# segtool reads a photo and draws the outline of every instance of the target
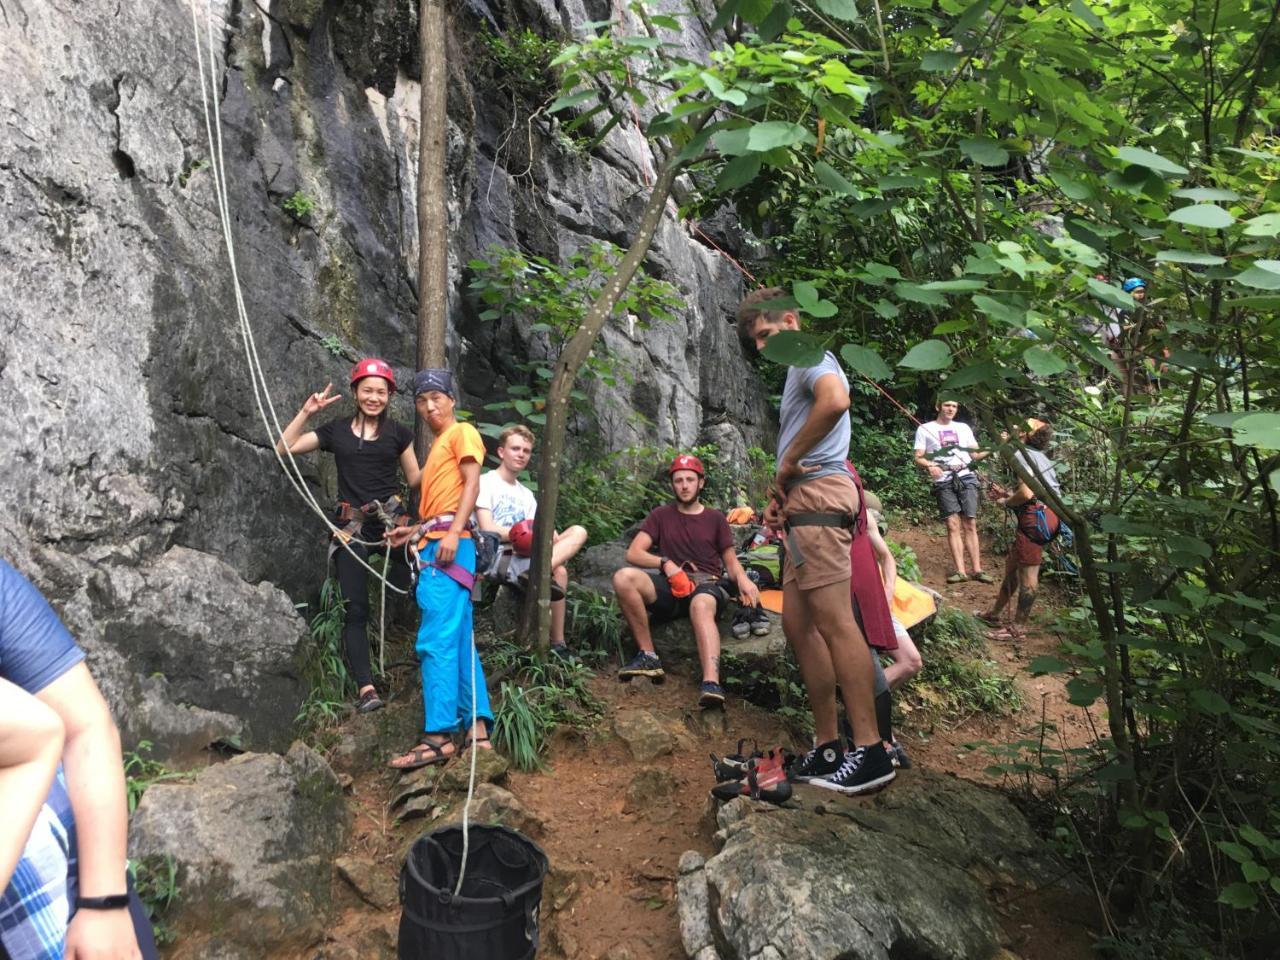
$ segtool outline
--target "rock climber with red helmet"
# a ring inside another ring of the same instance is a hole
[[[349,380],[356,407],[354,415],[337,417],[312,430],[307,429],[310,418],[342,399],[342,394],[331,394],[332,384],[309,396],[277,442],[278,453],[304,454],[317,450],[332,452],[337,466],[338,503],[333,521],[340,530],[329,549],[345,608],[343,643],[347,662],[358,688],[357,710],[368,713],[383,706],[373,680],[367,628],[369,613],[368,570],[335,539],[345,537],[352,552],[367,563],[370,555],[386,548],[367,546],[382,543],[387,518],[404,515],[397,466],[411,489],[419,483],[420,470],[414,451],[412,430],[389,418],[388,409],[397,384],[390,364],[378,358],[365,358],[353,367]],[[403,564],[391,564],[391,577],[407,581],[408,568]]]
[[[529,465],[535,439],[531,429],[516,424],[500,433],[496,454],[500,464],[497,468],[482,475],[476,505],[476,522],[481,530],[497,533],[505,543],[510,543],[515,555],[509,568],[510,574],[517,582],[527,585],[537,501],[532,492],[517,477]],[[584,527],[575,525],[554,534],[552,558],[551,651],[563,659],[571,658],[565,639],[565,600],[568,575],[566,565],[586,544],[588,534]]]
[[[722,706],[726,697],[720,683],[720,639],[716,619],[731,593],[736,592],[744,605],[757,606],[760,592],[738,562],[729,526],[724,514],[700,503],[700,494],[705,484],[705,469],[699,457],[685,454],[676,457],[668,469],[674,500],[650,512],[626,551],[627,565],[614,573],[613,584],[619,605],[640,651],[618,673],[623,682],[636,677],[663,678],[665,673],[652,641],[650,626],[687,616],[692,625],[702,670],[699,702],[702,707]]]

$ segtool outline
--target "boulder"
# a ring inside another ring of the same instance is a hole
[[[675,745],[675,737],[650,710],[628,708],[619,710],[614,720],[614,731],[627,745],[634,759],[645,764],[659,756],[671,753]]]
[[[786,809],[737,798],[719,809],[719,853],[703,862],[695,853],[681,859],[678,887],[681,934],[687,954],[700,960],[753,960],[784,956],[794,960],[887,960],[905,956],[918,960],[966,960],[993,957],[1002,946],[1001,930],[988,893],[988,887],[1034,889],[1060,881],[1067,872],[1003,794],[941,774],[912,772],[872,799],[842,798],[802,787]]]
[[[652,767],[639,769],[633,777],[626,790],[624,809],[628,812],[657,812],[661,814],[666,807],[666,803],[677,791],[679,784],[669,771],[661,768]]]
[[[299,741],[284,755],[247,753],[205,770],[188,783],[160,783],[149,788],[130,821],[129,857],[173,857],[181,895],[169,914],[180,932],[196,941],[208,936],[219,944],[218,956],[230,960],[257,960],[314,944],[323,936],[330,911],[333,861],[345,840],[350,823],[338,779],[320,755]]]

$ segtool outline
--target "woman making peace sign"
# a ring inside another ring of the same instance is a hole
[[[420,470],[413,450],[413,431],[386,416],[396,384],[390,365],[378,358],[363,359],[351,370],[350,383],[356,405],[355,416],[332,419],[315,430],[304,432],[309,418],[343,398],[338,394],[330,395],[332,384],[311,395],[284,431],[276,449],[302,455],[318,449],[331,452],[335,456],[339,499],[334,521],[353,552],[367,563],[370,554],[386,549],[364,545],[383,542],[384,517],[404,513],[396,467],[401,467],[410,490],[419,486]],[[346,605],[343,639],[346,658],[359,690],[357,709],[366,713],[384,706],[374,685],[366,627],[369,613],[367,569],[334,539],[329,556],[336,556],[337,581]]]

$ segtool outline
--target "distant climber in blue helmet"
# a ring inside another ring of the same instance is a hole
[[[1122,290],[1126,293],[1133,295],[1136,299],[1141,300],[1145,297],[1146,287],[1147,285],[1145,280],[1136,277],[1132,277],[1125,280],[1122,285]]]

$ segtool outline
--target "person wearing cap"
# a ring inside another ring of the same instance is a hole
[[[369,617],[368,560],[380,551],[387,519],[403,517],[398,468],[410,488],[419,483],[419,468],[413,448],[413,431],[388,417],[389,404],[397,386],[391,366],[379,358],[367,358],[354,365],[349,380],[356,409],[353,415],[336,417],[313,430],[306,429],[310,418],[343,398],[340,394],[331,394],[332,384],[309,396],[276,443],[277,453],[297,455],[319,450],[333,453],[337,470],[338,503],[332,520],[339,529],[331,542],[329,555],[334,564],[340,593],[345,603],[342,639],[346,660],[358,690],[357,711],[370,712],[384,706],[373,680],[367,625]],[[408,566],[395,561],[386,567],[390,579],[407,583]]]
[[[698,457],[686,454],[675,457],[668,470],[674,500],[651,511],[628,547],[625,558],[629,565],[614,572],[613,583],[619,606],[640,651],[617,674],[623,683],[637,677],[648,677],[659,683],[665,674],[652,640],[651,625],[688,617],[692,626],[702,669],[699,702],[702,707],[722,706],[726,698],[720,682],[720,638],[716,621],[731,593],[736,591],[741,603],[756,607],[760,592],[738,561],[728,523],[723,513],[699,502],[706,479],[704,465]]]
[[[1016,640],[1024,636],[1033,606],[1037,598],[1039,572],[1043,557],[1043,546],[1032,541],[1019,524],[1006,559],[1005,573],[997,597],[990,608],[975,615],[995,628],[988,634],[993,640]],[[1031,418],[1018,432],[1024,448],[1013,453],[1013,459],[1054,493],[1060,495],[1060,487],[1053,462],[1045,452],[1053,439],[1053,427],[1045,421]],[[1025,481],[1018,477],[1017,486],[1011,494],[997,488],[997,505],[1019,512],[1036,503],[1036,495]],[[1011,626],[1000,628],[1001,614],[1016,592],[1018,601]],[[1005,433],[1001,440],[1008,440]]]
[[[486,451],[476,427],[455,418],[455,383],[448,369],[425,369],[415,374],[415,408],[435,437],[421,472],[417,525],[392,528],[385,536],[394,548],[413,542],[419,570],[416,597],[422,614],[415,647],[419,659],[424,705],[424,734],[417,745],[388,763],[393,769],[408,770],[447,760],[455,751],[451,735],[464,729],[462,748],[493,749],[488,734],[494,720],[481,663],[473,641],[472,589],[476,570],[476,551],[470,528],[479,490],[480,470]]]
[[[496,454],[500,466],[481,475],[476,508],[476,523],[481,530],[498,534],[503,542],[512,544],[514,555],[510,570],[520,584],[527,585],[533,526],[538,504],[534,495],[517,477],[529,465],[535,437],[527,426],[515,425],[504,430],[499,436]],[[555,531],[553,538],[550,648],[552,653],[563,659],[571,658],[565,639],[567,564],[587,542],[588,534],[584,526],[574,525],[563,531]]]
[[[1160,360],[1153,355],[1151,339],[1163,329],[1163,325],[1155,314],[1147,308],[1147,282],[1139,277],[1131,277],[1122,282],[1122,290],[1133,298],[1135,310],[1124,312],[1121,337],[1118,344],[1118,353],[1113,355],[1121,369],[1126,396],[1136,388],[1147,395],[1158,390],[1160,374],[1166,370],[1162,361],[1169,358],[1169,350],[1166,346],[1159,347]]]
[[[891,754],[880,739],[875,708],[875,675],[871,651],[854,615],[851,602],[851,557],[863,502],[847,460],[851,436],[849,382],[834,354],[825,351],[819,363],[809,367],[789,367],[782,395],[776,476],[764,523],[771,529],[785,531],[787,548],[783,571],[783,627],[801,670],[814,718],[816,746],[792,766],[792,779],[846,794],[864,793],[885,787],[896,776]],[[788,297],[784,290],[775,286],[750,292],[736,310],[737,333],[744,344],[760,352],[774,335],[800,329],[796,309],[771,305]],[[837,687],[844,702],[852,731],[847,751],[838,739]]]

